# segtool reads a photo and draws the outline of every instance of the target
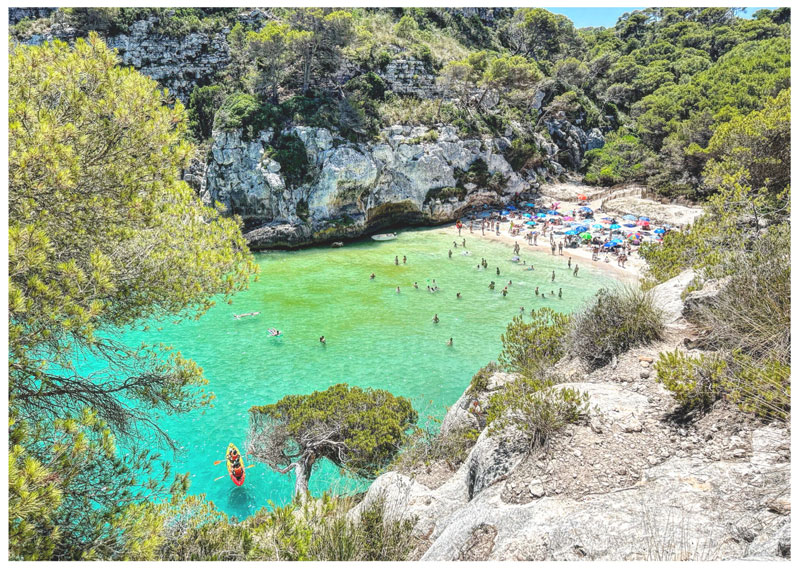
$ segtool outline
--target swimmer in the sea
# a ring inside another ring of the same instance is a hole
[[[447,346],[452,346],[453,344],[453,338],[451,337],[446,343]]]
[[[374,280],[375,278],[375,273],[372,273],[370,276],[370,280]]]
[[[400,294],[400,288],[398,285],[396,288],[396,293],[399,294]]]
[[[324,345],[326,344],[325,336],[324,335],[319,338],[320,343]]]
[[[456,295],[457,299],[461,299],[461,293],[459,292],[458,291]]]
[[[438,314],[435,314],[432,321],[434,322],[432,323],[438,324],[439,322]]]
[[[559,288],[558,297],[561,298],[562,298],[562,288]]]

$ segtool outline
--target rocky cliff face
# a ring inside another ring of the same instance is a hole
[[[206,202],[218,201],[244,220],[250,245],[256,250],[275,246],[292,247],[356,236],[399,224],[436,224],[456,219],[466,207],[484,203],[497,203],[531,188],[531,183],[512,170],[501,151],[505,144],[502,139],[460,139],[453,127],[444,126],[432,129],[422,127],[394,126],[383,131],[380,142],[355,144],[346,141],[327,129],[296,126],[283,132],[281,136],[296,135],[304,144],[309,167],[307,182],[291,187],[281,164],[269,157],[269,150],[279,133],[263,130],[255,140],[244,140],[240,132],[216,132],[200,193]],[[480,159],[496,184],[492,191],[468,182],[462,184],[457,177]]]
[[[531,452],[512,429],[490,436],[485,428],[463,464],[455,472],[436,478],[421,470],[418,475],[391,472],[378,477],[359,506],[350,513],[355,516],[378,499],[384,500],[387,517],[412,519],[421,544],[416,556],[424,560],[682,560],[775,559],[790,558],[790,435],[786,425],[761,423],[721,401],[697,421],[683,422],[671,418],[675,405],[671,394],[653,379],[650,363],[660,350],[686,349],[684,340],[690,331],[681,313],[686,309],[679,298],[693,276],[689,272],[657,288],[669,326],[665,342],[630,351],[606,367],[587,373],[577,362],[564,361],[559,366],[569,374],[567,386],[590,394],[590,414],[584,423],[571,425],[550,439],[548,450]],[[448,412],[441,426],[444,432],[484,427],[480,413],[469,412],[474,400],[484,412],[490,396],[514,377],[499,373],[490,378],[485,392],[467,392]],[[703,299],[696,293],[690,308]]]

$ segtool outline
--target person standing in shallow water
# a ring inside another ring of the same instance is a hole
[[[448,256],[451,260],[452,256],[452,249],[449,249],[448,252]]]
[[[452,337],[447,341],[446,345],[452,347],[453,345],[453,339]]]
[[[562,298],[562,288],[559,288],[558,297],[561,298]]]
[[[403,259],[403,261],[402,261],[404,265],[405,265],[407,261],[407,258],[404,254]]]
[[[434,322],[432,323],[438,324],[439,322],[438,314],[435,314],[432,320]]]
[[[551,281],[552,283],[555,279],[555,271],[552,271]]]
[[[573,272],[573,276],[576,277],[578,276],[578,272],[579,268],[577,262],[576,264]]]
[[[571,257],[569,257],[568,260],[568,269],[572,268],[571,267]]]
[[[370,276],[370,280],[374,280],[375,278],[375,273],[372,273]]]
[[[395,265],[399,265],[399,260],[397,255],[394,260]]]

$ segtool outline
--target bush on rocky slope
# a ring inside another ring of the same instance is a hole
[[[566,338],[566,348],[569,353],[580,358],[592,368],[597,368],[611,361],[613,357],[621,354],[633,347],[648,344],[662,338],[664,327],[661,311],[656,307],[652,294],[637,288],[627,286],[615,289],[602,289],[597,293],[595,301],[584,310],[573,316]]]

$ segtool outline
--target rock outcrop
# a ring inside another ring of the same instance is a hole
[[[483,432],[461,466],[447,479],[435,484],[393,471],[378,477],[351,516],[381,499],[387,519],[411,519],[421,543],[415,557],[424,560],[676,560],[781,559],[790,557],[790,449],[788,428],[780,424],[766,424],[748,417],[722,401],[700,418],[689,422],[672,419],[675,405],[672,395],[650,376],[649,367],[659,351],[683,349],[681,329],[673,326],[662,343],[632,350],[620,356],[616,363],[588,373],[569,360],[558,366],[574,368],[572,382],[559,385],[589,394],[590,413],[582,423],[570,425],[552,437],[546,450],[529,451],[515,431]],[[475,400],[484,412],[490,391],[494,393],[514,377],[496,372],[481,394],[468,390],[446,415],[442,432],[480,425],[480,419],[467,411]],[[679,298],[693,277],[687,272],[664,288]],[[670,298],[667,312],[677,320],[682,309]]]
[[[251,248],[293,247],[357,236],[399,224],[436,224],[454,220],[468,207],[485,203],[498,203],[529,189],[531,185],[514,172],[493,139],[460,139],[455,128],[446,126],[433,129],[397,125],[383,130],[380,142],[351,144],[328,129],[296,126],[279,133],[263,130],[254,140],[245,140],[240,131],[215,132],[205,177],[201,185],[201,195],[206,202],[219,201],[244,220]],[[293,187],[281,164],[270,158],[270,148],[278,136],[297,136],[305,146],[308,169],[305,182]],[[462,183],[456,178],[480,160],[484,161],[486,172],[498,183],[492,190],[469,183]]]

